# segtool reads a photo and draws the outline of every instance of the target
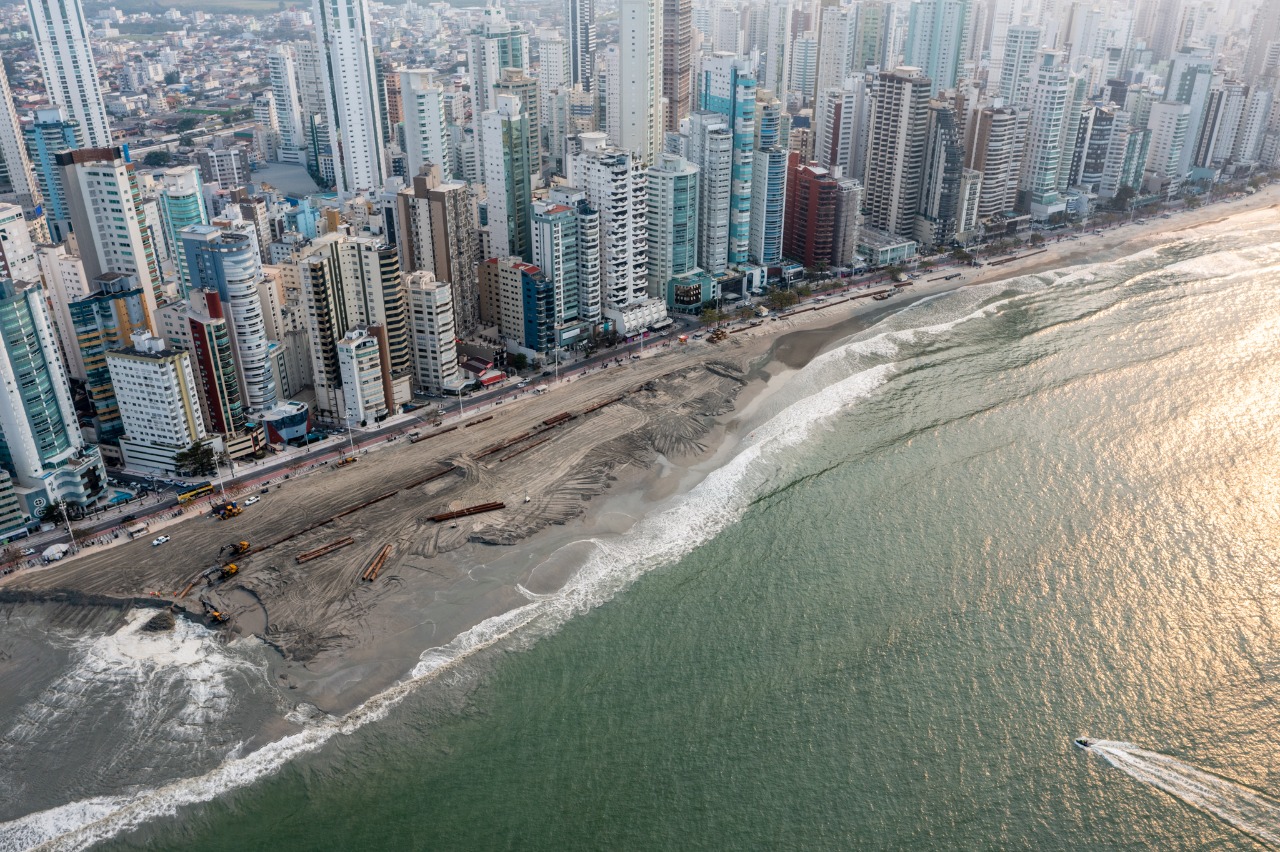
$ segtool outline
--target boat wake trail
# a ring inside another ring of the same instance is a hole
[[[1216,816],[1242,832],[1274,846],[1280,846],[1280,802],[1246,786],[1208,772],[1164,754],[1145,750],[1127,742],[1097,741],[1092,744],[1090,750],[1099,754],[1111,764],[1137,780],[1155,787],[1193,806]]]

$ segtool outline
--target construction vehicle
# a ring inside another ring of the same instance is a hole
[[[219,568],[219,579],[225,580],[237,574],[239,570],[238,566],[234,563],[229,563]]]
[[[202,597],[201,600],[206,616],[212,621],[216,623],[224,623],[229,620],[231,614],[218,608],[213,601],[206,597]]]
[[[356,463],[358,460],[358,458],[353,456],[349,456],[340,460],[336,463],[336,467],[340,467],[345,466]]]
[[[250,548],[250,542],[241,540],[243,541],[231,542],[223,546],[219,551],[220,556],[224,553],[228,553],[234,557],[246,553]]]
[[[724,328],[717,328],[709,334],[708,339],[709,342],[716,343],[720,342],[728,338],[729,334]]]
[[[213,511],[215,516],[222,521],[239,515],[243,512],[243,508],[235,501],[231,501],[224,504],[219,504],[215,506]]]

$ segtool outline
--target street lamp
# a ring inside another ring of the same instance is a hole
[[[347,418],[348,434],[350,450],[350,455],[354,457],[354,446],[352,428],[352,422],[354,419],[354,414],[349,408],[346,411]]]

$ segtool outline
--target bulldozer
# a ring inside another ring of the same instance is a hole
[[[214,513],[217,518],[221,520],[225,520],[239,515],[243,512],[243,508],[235,501],[231,501],[224,504],[220,504],[214,507]]]

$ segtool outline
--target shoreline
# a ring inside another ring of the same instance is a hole
[[[390,446],[344,471],[323,470],[274,490],[270,498],[223,529],[206,517],[186,517],[170,526],[176,540],[199,537],[182,555],[195,557],[192,565],[155,565],[179,553],[154,553],[145,542],[132,542],[33,572],[12,574],[0,583],[0,603],[41,602],[54,606],[119,608],[122,614],[136,605],[165,606],[219,539],[246,536],[244,518],[253,519],[254,532],[286,528],[267,517],[261,506],[320,519],[385,491],[396,475],[454,465],[453,474],[425,485],[401,488],[401,495],[353,516],[348,527],[334,520],[288,544],[250,554],[243,579],[215,590],[239,609],[232,635],[256,635],[282,654],[269,673],[285,701],[306,701],[333,715],[343,714],[407,677],[426,649],[443,646],[473,627],[563,586],[578,567],[551,563],[554,556],[596,536],[622,534],[648,513],[693,488],[735,451],[743,438],[739,426],[808,362],[843,338],[921,299],[976,285],[1116,259],[1185,237],[1192,230],[1274,210],[1280,202],[1280,187],[1270,186],[1246,198],[1043,246],[1045,251],[995,267],[965,268],[961,279],[916,282],[886,305],[868,300],[802,305],[813,309],[741,331],[720,345],[702,342],[646,355],[645,359],[568,381],[544,394],[492,407],[422,445]],[[367,541],[317,561],[304,572],[288,567],[294,552],[332,541],[347,529],[372,526],[379,511],[394,512],[398,523],[385,531],[397,548],[384,582],[362,585],[356,578],[382,539]],[[376,618],[379,628],[323,648],[291,641],[306,625],[278,619],[272,594],[297,608],[320,607],[319,624]],[[574,422],[548,430],[546,443],[516,442],[521,455],[495,466],[479,458],[485,450],[560,413],[576,413]],[[419,514],[474,505],[487,491],[514,502],[500,514],[462,519],[454,526],[426,523]],[[200,610],[194,596],[182,606],[194,618]],[[623,398],[594,411],[591,407],[620,394]],[[521,494],[537,517],[522,512]],[[321,574],[325,588],[307,588]],[[592,476],[578,476],[584,464]]]

